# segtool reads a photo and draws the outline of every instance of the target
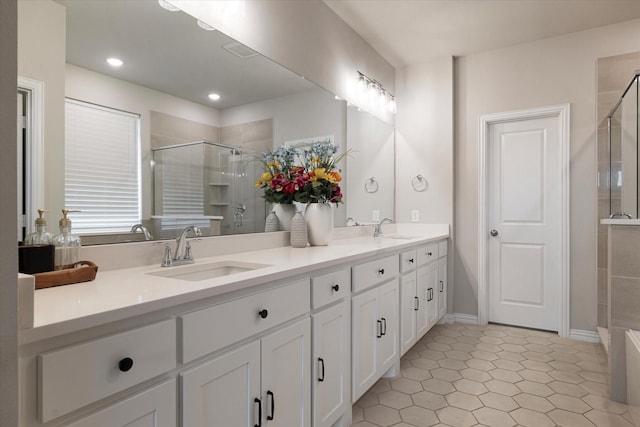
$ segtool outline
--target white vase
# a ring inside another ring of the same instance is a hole
[[[307,205],[305,212],[305,219],[307,223],[308,239],[311,246],[325,246],[331,241],[333,232],[333,205],[329,203],[311,203]]]
[[[279,222],[281,231],[291,231],[291,221],[296,212],[296,206],[293,204],[273,204],[273,210],[274,210]]]
[[[304,217],[300,211],[297,211],[293,218],[291,222],[290,239],[290,245],[295,248],[306,248],[308,241],[308,234],[306,222]]]

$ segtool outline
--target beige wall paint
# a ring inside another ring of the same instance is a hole
[[[17,201],[16,132],[16,92],[17,70],[16,52],[17,46],[17,9],[16,0],[2,0],[0,4],[0,101],[0,174],[2,184],[0,188],[0,199],[7,208],[0,209],[0,383],[0,424],[4,426],[18,426],[18,406],[17,321],[17,285],[16,210]]]
[[[596,278],[596,231],[597,219],[596,196],[596,62],[598,58],[635,51],[640,48],[640,19],[618,24],[456,59],[456,96],[455,201],[454,302],[454,311],[460,313],[477,314],[477,154],[479,117],[483,114],[566,103],[571,103],[571,183],[570,190],[571,310],[570,329],[594,331],[597,319]]]
[[[421,223],[453,223],[453,57],[446,57],[429,63],[398,69],[396,82],[398,102],[396,118],[396,222],[411,222],[411,210],[419,210]],[[428,188],[422,192],[416,192],[411,185],[411,180],[420,173],[428,180]]]
[[[66,14],[64,6],[49,0],[19,0],[18,5],[18,75],[44,82],[44,154],[45,164],[53,166],[45,166],[44,207],[52,212],[52,217],[57,220],[64,203],[64,168],[56,165],[64,165],[64,98],[66,23]]]

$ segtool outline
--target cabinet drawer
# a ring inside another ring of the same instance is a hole
[[[417,262],[417,252],[416,249],[400,253],[400,272],[404,272],[409,271],[415,269]]]
[[[347,295],[351,287],[350,273],[349,269],[344,269],[337,271],[320,276],[313,277],[311,278],[312,308],[315,309],[343,298]]]
[[[220,349],[308,312],[310,307],[310,288],[308,280],[301,280],[288,285],[214,306],[180,316],[180,325],[182,340],[182,353],[181,362],[185,363]]]
[[[175,368],[176,364],[176,331],[174,319],[133,330],[38,355],[39,400],[39,420],[44,423],[94,402]]]
[[[438,254],[439,258],[441,258],[447,256],[448,252],[448,244],[447,240],[445,240],[438,243]]]
[[[353,268],[352,284],[353,292],[358,292],[381,283],[398,275],[399,267],[398,255],[394,255],[358,265]]]
[[[418,265],[421,266],[426,264],[438,258],[438,243],[434,243],[428,245],[422,246],[418,248],[417,253]]]

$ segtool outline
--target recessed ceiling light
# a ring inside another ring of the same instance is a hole
[[[219,94],[214,93],[210,93],[208,96],[212,101],[216,101],[220,99],[221,98]]]
[[[201,28],[208,31],[215,31],[216,29],[208,24],[200,20],[197,20],[197,25]]]
[[[117,58],[112,57],[106,59],[106,62],[113,67],[119,67],[123,65],[123,61]]]
[[[180,9],[164,0],[158,0],[158,4],[163,8],[167,10],[172,12],[179,11]]]

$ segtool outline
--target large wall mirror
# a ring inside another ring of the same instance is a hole
[[[37,189],[37,180],[25,179],[25,212],[30,218],[37,207],[50,209],[49,231],[56,232],[60,208],[89,207],[71,216],[76,230],[83,235],[83,244],[105,243],[142,240],[145,233],[129,231],[139,221],[157,238],[170,238],[187,223],[198,222],[212,235],[263,232],[267,207],[253,184],[261,172],[260,154],[286,142],[330,137],[343,150],[353,150],[347,162],[343,163],[345,204],[336,209],[335,226],[345,226],[349,216],[362,224],[378,212],[381,218],[393,215],[393,128],[370,115],[356,110],[319,87],[181,11],[168,11],[155,0],[19,0],[19,75],[43,82],[45,105],[42,110],[42,171],[29,171],[29,157],[39,156],[26,143],[24,151],[26,175],[42,175],[43,189]],[[28,96],[37,94],[24,87],[24,113],[36,102]],[[365,183],[373,175],[379,187],[374,193]],[[31,192],[44,195],[36,202],[43,206],[30,206]],[[116,68],[105,61],[113,56],[124,61]],[[116,209],[101,217],[94,214],[103,208]],[[208,97],[213,93],[220,95],[216,101]],[[33,225],[26,223],[24,233]]]

